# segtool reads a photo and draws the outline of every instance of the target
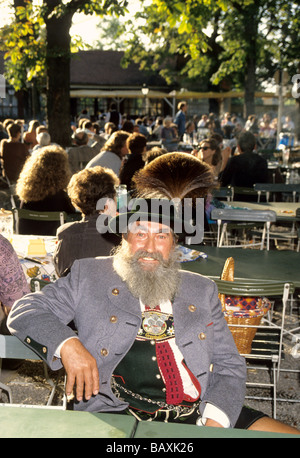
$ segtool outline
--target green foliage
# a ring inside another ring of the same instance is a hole
[[[42,85],[44,81],[45,38],[45,30],[43,21],[34,8],[31,2],[27,1],[26,6],[17,8],[15,14],[15,18],[13,22],[0,30],[0,38],[3,44],[2,49],[6,51],[5,56],[5,78],[13,85],[16,90],[26,88],[27,83],[36,77],[36,83]]]
[[[97,49],[124,50],[124,42],[123,37],[126,30],[126,25],[123,23],[121,23],[118,17],[112,17],[110,18],[104,17],[101,21],[97,27],[99,30],[99,36],[100,40],[97,41],[95,45]]]
[[[58,20],[68,13],[72,15],[76,12],[82,12],[86,14],[111,15],[122,15],[126,12],[127,0],[98,0],[84,1],[76,0],[51,2],[48,0],[44,0],[42,4],[35,4],[32,1],[24,0],[24,6],[16,7],[14,20],[8,25],[0,29],[0,41],[2,43],[1,49],[6,51],[5,56],[5,76],[7,80],[16,90],[25,89],[34,78],[35,86],[41,90],[45,87],[46,71],[47,73],[46,63],[47,48],[47,43],[46,22],[51,18]],[[83,44],[81,38],[77,36],[71,40],[70,52],[76,52]],[[51,57],[60,55],[61,49],[51,49]],[[59,28],[57,33],[60,33]]]
[[[153,0],[150,6],[141,1],[144,6],[136,15],[131,24],[131,37],[128,41],[124,62],[140,62],[141,68],[159,71],[170,83],[181,84],[184,77],[189,78],[193,86],[198,78],[206,82],[206,87],[220,85],[224,79],[230,79],[235,87],[243,88],[249,60],[253,59],[257,69],[252,76],[256,81],[257,89],[262,82],[272,78],[276,69],[280,65],[295,73],[300,64],[299,55],[300,9],[297,2],[282,0],[175,0]],[[139,20],[145,21],[140,25]]]

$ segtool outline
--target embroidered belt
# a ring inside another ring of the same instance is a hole
[[[175,418],[178,418],[180,416],[184,416],[191,415],[200,404],[201,401],[197,401],[190,406],[174,405],[166,403],[162,401],[155,401],[149,398],[144,397],[139,394],[135,393],[128,389],[117,383],[113,377],[112,379],[112,389],[116,397],[121,398],[121,394],[119,390],[120,390],[136,399],[141,400],[139,401],[144,401],[150,404],[154,404],[158,406],[159,410],[176,412]]]

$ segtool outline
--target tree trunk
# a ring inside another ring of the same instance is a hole
[[[48,14],[45,19],[47,34],[47,54],[46,58],[47,84],[46,90],[47,94],[46,114],[48,127],[52,142],[56,143],[63,147],[70,146],[71,142],[70,115],[70,42],[70,29],[72,22],[73,13],[68,13],[58,16],[54,13],[49,19],[49,12],[61,2],[57,0],[47,0]]]
[[[257,45],[256,40],[258,32],[258,27],[256,17],[257,10],[255,5],[251,5],[250,7],[246,9],[244,17],[245,35],[247,46],[246,52],[245,73],[244,87],[245,89],[244,108],[244,112],[243,114],[245,119],[248,119],[248,115],[255,114],[255,101],[256,79],[257,50]]]
[[[243,114],[245,119],[247,120],[249,115],[255,114],[255,100],[256,78],[255,74],[256,66],[256,60],[254,56],[248,55],[246,62],[245,85],[244,108],[244,112]]]

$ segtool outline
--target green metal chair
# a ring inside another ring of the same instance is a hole
[[[49,285],[50,283],[51,282],[38,278],[32,278],[30,281],[30,288],[32,292],[34,292],[42,290],[43,287]]]
[[[11,335],[0,335],[0,391],[3,390],[8,393],[9,403],[13,404],[12,392],[9,386],[1,382],[2,359],[34,360],[42,360],[39,356],[31,350],[16,337]],[[43,362],[44,373],[45,379],[49,387],[49,395],[46,406],[51,406],[55,393],[57,389],[57,380],[55,383],[49,375],[47,366],[45,362]],[[62,409],[65,410],[65,400]],[[26,404],[20,404],[23,406],[29,406]]]
[[[258,194],[257,190],[254,189],[254,187],[245,187],[233,186],[233,195],[232,200],[237,200],[236,197],[237,195],[242,197],[242,201],[245,199],[249,198],[249,196],[254,198],[256,197],[257,199]]]
[[[271,210],[255,210],[231,208],[224,208],[222,209],[214,208],[211,213],[211,220],[217,220],[218,229],[217,240],[217,247],[225,246],[232,248],[251,247],[259,244],[261,251],[264,247],[265,239],[267,239],[266,246],[267,250],[269,250],[269,243],[270,223],[276,221],[276,213]],[[252,229],[258,225],[263,226],[263,229],[261,237],[261,242],[257,243],[241,243],[237,245],[227,245],[223,244],[226,237],[228,241],[227,230],[234,229],[246,230],[247,229]],[[235,221],[235,225],[231,223]],[[222,225],[222,231],[220,230]]]
[[[66,213],[62,211],[52,212],[46,212],[34,211],[25,209],[13,208],[14,221],[16,230],[17,232],[18,222],[21,219],[33,220],[38,221],[57,221],[62,225],[63,225],[66,219]]]
[[[221,187],[217,189],[215,189],[212,193],[213,197],[214,197],[218,199],[224,199],[228,201],[229,202],[233,200],[234,190],[231,186],[226,186],[228,187]]]
[[[266,201],[269,202],[271,193],[273,196],[273,200],[276,193],[287,194],[291,196],[293,202],[296,202],[297,194],[299,201],[300,191],[300,184],[295,184],[275,183],[254,183],[254,189],[258,194],[258,202],[260,202],[260,197],[263,192],[266,196]]]
[[[275,200],[275,195],[281,194],[290,195],[295,203],[298,195],[298,201],[300,198],[300,184],[291,184],[277,183],[273,184],[269,183],[256,183],[254,186],[258,193],[258,203],[260,200],[261,193],[265,193],[266,197],[266,201],[269,202],[271,194],[273,194],[273,200]],[[297,238],[297,233],[295,221],[292,221],[291,228],[286,222],[283,229],[281,223],[275,224],[270,233],[270,238],[274,239],[277,246],[277,241],[287,241],[290,243],[291,249],[294,249],[294,243]],[[299,217],[299,215],[296,211],[296,216]]]
[[[251,353],[242,355],[247,359],[247,369],[252,370],[266,369],[271,365],[270,376],[270,383],[261,383],[249,381],[250,376],[247,377],[247,387],[273,388],[273,395],[270,399],[273,403],[273,415],[276,419],[277,405],[277,385],[280,374],[281,362],[283,354],[283,342],[286,308],[289,295],[294,292],[294,287],[292,283],[259,281],[241,281],[237,280],[231,281],[215,280],[219,293],[227,296],[258,297],[267,297],[268,299],[280,297],[282,302],[281,319],[276,323],[273,322],[272,313],[264,317],[259,325],[251,326],[252,325],[230,324],[230,328],[242,326],[252,328],[250,327],[258,328],[252,344],[252,348]],[[264,363],[268,367],[254,366],[253,363],[259,363]],[[248,396],[248,398],[261,399],[261,397]]]
[[[77,213],[70,213],[72,214],[66,213],[64,218],[66,223],[69,222],[80,221],[82,218],[82,216],[80,212],[75,212]]]
[[[7,359],[30,360],[41,361],[41,357],[20,341],[17,337],[10,335],[0,335],[0,389],[8,393],[9,404],[14,404],[12,394],[11,388],[7,385],[1,382],[2,359]],[[61,406],[52,406],[53,399],[57,388],[60,372],[59,372],[55,383],[49,375],[47,364],[43,361],[44,376],[46,381],[49,386],[49,396],[45,407],[66,410],[66,397],[64,394]],[[41,279],[33,278],[30,284],[32,292],[39,291],[49,283]],[[37,407],[33,405],[21,404],[19,405],[23,407]]]

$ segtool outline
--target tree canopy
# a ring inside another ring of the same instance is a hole
[[[298,48],[300,29],[300,9],[298,2],[281,0],[136,0],[140,7],[131,19],[124,23],[115,19],[127,11],[127,0],[41,0],[37,2],[26,0],[14,0],[15,19],[1,30],[2,47],[6,52],[6,77],[16,90],[24,89],[30,81],[41,88],[47,87],[47,115],[49,124],[56,127],[69,113],[69,75],[70,53],[81,41],[71,42],[70,31],[73,15],[77,12],[88,14],[96,13],[103,18],[102,24],[110,37],[119,39],[115,45],[121,42],[125,50],[124,65],[134,62],[139,63],[141,69],[160,73],[170,85],[198,90],[221,90],[233,88],[245,90],[245,115],[254,112],[254,93],[266,82],[273,78],[276,70],[287,70],[291,81],[294,74],[300,71]],[[57,134],[51,126],[55,139]],[[108,22],[108,15],[114,18]]]
[[[18,90],[26,88],[27,83],[34,79],[36,85],[41,83],[41,87],[46,87],[47,104],[46,109],[49,130],[52,140],[64,146],[70,145],[70,102],[69,98],[71,42],[70,31],[73,16],[77,11],[86,14],[91,14],[95,13],[100,16],[109,15],[122,15],[126,12],[127,0],[71,0],[67,1],[55,0],[44,0],[37,3],[26,0],[14,0],[15,18],[12,22],[1,30],[1,36],[5,44],[6,56],[6,79]]]
[[[278,0],[220,0],[214,2],[210,0],[154,0],[150,3],[144,0],[140,0],[143,5],[132,20],[130,35],[126,43],[127,49],[124,61],[125,65],[134,60],[144,69],[151,68],[161,73],[169,83],[191,86],[198,89],[218,89],[234,87],[245,90],[245,115],[254,112],[254,92],[259,89],[263,83],[271,80],[278,68],[288,69],[291,78],[299,69],[298,38],[300,30],[300,8],[297,2]]]

